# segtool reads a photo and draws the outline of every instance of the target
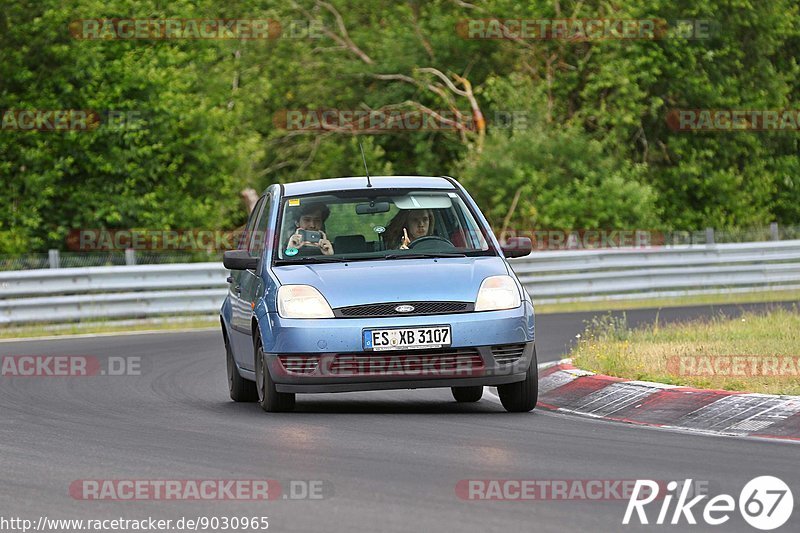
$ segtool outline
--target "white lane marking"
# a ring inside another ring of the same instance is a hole
[[[545,394],[557,388],[567,384],[577,379],[577,377],[565,372],[555,372],[539,379],[539,394]]]
[[[557,408],[556,410],[542,409],[536,411],[541,415],[572,419],[581,419],[587,421],[593,420],[605,424],[610,423],[622,427],[626,427],[637,430],[643,430],[664,431],[699,436],[744,439],[765,442],[778,442],[800,445],[798,441],[787,439],[780,439],[750,435],[741,432],[736,433],[734,428],[726,428],[729,431],[665,425],[660,426],[643,424],[633,424],[617,421],[600,414],[562,408]],[[491,402],[502,405],[495,387],[486,387],[484,397]],[[790,405],[780,406],[792,412],[800,412],[800,407],[796,407],[795,398],[788,398]],[[566,359],[558,362],[551,362],[539,364],[538,369],[546,368],[564,363],[570,363],[570,360]],[[763,415],[773,409],[768,409],[763,412],[748,418],[743,421],[753,423],[755,416]],[[630,382],[638,386],[648,386],[649,382],[638,382]],[[657,384],[654,388],[656,391],[664,389]],[[780,420],[789,414],[782,411]]]
[[[659,389],[638,385],[631,385],[627,382],[612,383],[588,395],[580,400],[580,404],[574,407],[575,410],[582,411],[587,411],[591,414],[598,414],[601,416],[607,416],[629,407],[645,399],[659,390]]]
[[[572,358],[565,358],[560,360],[547,362],[538,364],[537,367],[540,370],[546,369],[551,367],[556,366],[563,364],[572,364]]]
[[[654,382],[643,381],[635,380],[624,382],[631,385],[647,386],[646,387],[661,389],[672,389],[680,387],[679,385],[666,384]]]
[[[728,434],[711,431],[707,431],[676,426],[660,426],[633,424],[618,421],[580,412],[572,412],[562,408],[555,410],[537,409],[537,413],[541,416],[546,416],[570,420],[579,420],[586,423],[596,423],[608,425],[609,424],[614,425],[621,429],[627,428],[633,431],[663,431],[694,436],[713,437],[742,440],[750,440],[762,442],[779,442],[800,445],[800,442],[788,439],[780,439],[742,434]]]
[[[40,337],[35,337],[0,339],[0,343],[8,343],[38,341],[63,340],[102,337],[125,336],[146,335],[170,333],[206,332],[219,330],[219,327],[209,327],[205,328],[164,329],[160,330],[146,330],[127,332],[108,332],[80,334],[59,335]]]
[[[709,430],[717,427],[727,428],[726,423],[738,417],[749,418],[741,415],[764,405],[771,403],[770,399],[763,399],[756,395],[738,394],[733,394],[728,396],[721,396],[717,399],[706,405],[690,412],[681,417],[682,420],[686,420],[685,424],[694,427],[697,425],[707,425]],[[755,406],[747,404],[758,400],[763,400],[759,404]],[[734,413],[730,416],[731,411]]]
[[[800,411],[800,398],[785,397],[757,394],[737,394],[723,397],[691,413],[693,417],[686,415],[682,418],[683,424],[690,427],[730,433],[753,431],[760,431],[786,419]]]
[[[754,394],[735,394],[723,397],[680,418],[682,425],[668,425],[632,424],[637,427],[700,435],[729,437],[788,442],[799,444],[796,440],[754,436],[747,433],[757,431],[761,432],[772,425],[800,412],[800,397]],[[613,423],[623,423],[607,417],[620,409],[616,406],[622,399],[623,408],[636,402],[641,398],[635,398],[634,390],[648,391],[642,397],[662,391],[666,388],[655,383],[638,381],[616,383],[603,388],[582,399],[582,404],[574,408],[559,407],[548,411],[551,415],[573,416]],[[615,387],[621,398],[608,401],[609,392]],[[598,400],[605,401],[605,405],[589,410]],[[738,411],[731,415],[729,409],[739,407]],[[609,412],[605,412],[610,406],[615,408]],[[687,420],[690,414],[695,416]]]
[[[730,431],[743,430],[754,432],[762,430],[786,419],[800,412],[800,400],[796,399],[785,399],[772,407],[754,415],[731,426],[726,429]]]
[[[502,404],[499,397],[494,391],[495,387],[486,387],[484,392],[485,392],[484,396],[490,401],[497,404],[502,405]]]
[[[552,361],[538,364],[536,369],[540,370],[548,368],[562,364],[571,364],[572,359],[567,358],[556,361]],[[498,404],[502,405],[499,397],[496,392],[496,387],[490,387],[486,386],[484,392],[485,392],[485,396],[488,400]]]

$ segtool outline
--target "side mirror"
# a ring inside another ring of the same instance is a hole
[[[230,270],[254,270],[258,267],[259,258],[250,256],[247,250],[230,250],[223,253],[223,265]]]
[[[506,258],[511,258],[524,257],[532,253],[532,243],[529,237],[509,237],[504,245],[502,245],[502,251]]]

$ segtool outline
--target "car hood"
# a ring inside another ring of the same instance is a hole
[[[302,284],[314,286],[325,296],[332,308],[336,308],[375,303],[407,301],[455,301],[474,302],[482,281],[488,276],[508,274],[504,260],[499,257],[466,257],[462,258],[403,259],[308,265],[294,265],[273,267],[273,271],[282,285],[289,284]]]

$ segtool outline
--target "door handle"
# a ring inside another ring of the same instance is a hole
[[[226,279],[226,280],[228,283],[232,283],[233,282],[233,278],[232,276],[228,276]]]

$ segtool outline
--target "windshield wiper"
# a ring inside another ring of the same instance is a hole
[[[389,254],[383,257],[385,259],[410,259],[433,258],[441,258],[462,257],[466,257],[466,255],[462,253],[439,252],[437,253],[421,253]]]
[[[276,264],[280,265],[314,263],[340,263],[353,261],[350,259],[327,256],[321,255],[323,256],[307,256],[290,259],[281,259],[276,261]]]

